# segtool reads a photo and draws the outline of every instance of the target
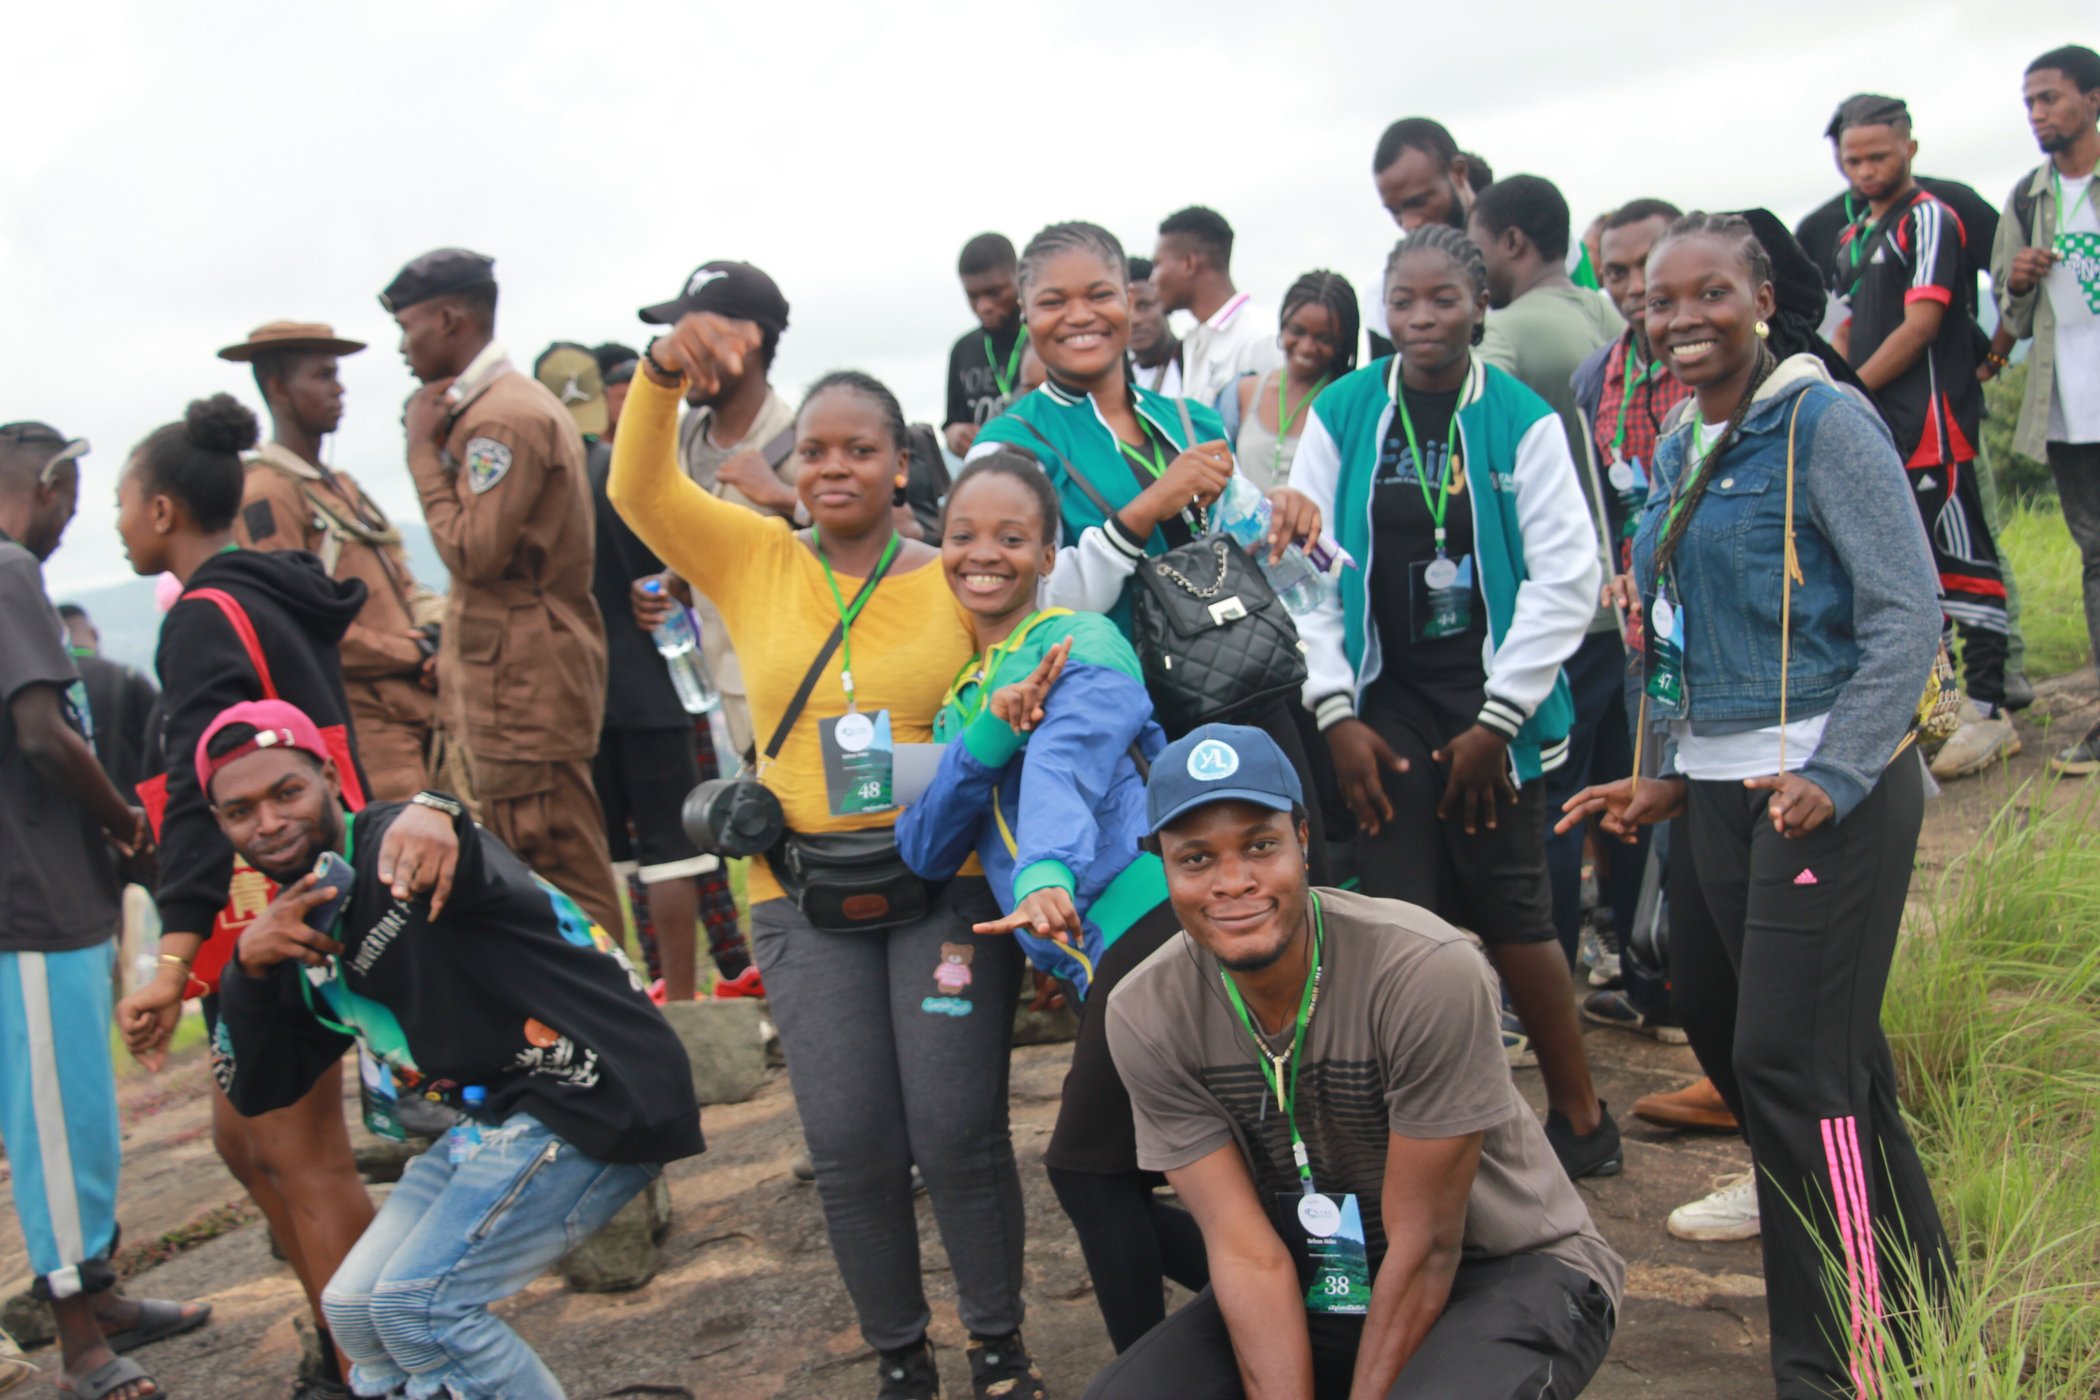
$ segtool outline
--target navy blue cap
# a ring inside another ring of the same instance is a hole
[[[1202,726],[1166,747],[1153,762],[1147,789],[1147,827],[1152,835],[1195,808],[1221,801],[1243,801],[1286,813],[1303,803],[1301,780],[1279,746],[1262,730],[1248,726],[1214,723]]]

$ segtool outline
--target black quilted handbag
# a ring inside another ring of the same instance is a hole
[[[1207,722],[1240,718],[1278,698],[1294,698],[1308,677],[1304,653],[1294,622],[1257,565],[1236,542],[1216,534],[1141,561],[1135,576],[1133,639],[1159,719],[1168,732],[1178,735]]]
[[[1308,677],[1304,649],[1289,613],[1253,560],[1234,540],[1215,534],[1140,561],[1135,572],[1132,639],[1159,722],[1170,735],[1180,735],[1204,723],[1242,717],[1276,699],[1295,696]],[[1107,519],[1116,512],[1090,480],[1061,458],[1031,422],[1014,414],[1063,468],[1065,474]],[[1186,440],[1195,440],[1185,403],[1181,405]]]

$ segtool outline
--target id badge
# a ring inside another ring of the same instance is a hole
[[[893,744],[890,714],[886,708],[869,714],[856,711],[819,722],[819,737],[830,811],[835,817],[890,810],[893,806]]]
[[[1657,589],[1644,598],[1646,675],[1644,687],[1660,718],[1682,717],[1686,701],[1683,648],[1685,619],[1681,609],[1666,590]]]
[[[1473,562],[1470,554],[1455,562],[1443,555],[1409,564],[1411,638],[1418,643],[1465,634],[1473,622]]]
[[[360,1076],[362,1118],[367,1128],[377,1136],[396,1142],[406,1142],[408,1135],[401,1121],[399,1088],[392,1070],[361,1043],[356,1046]]]
[[[1289,1193],[1278,1197],[1282,1219],[1295,1223],[1294,1234],[1308,1266],[1305,1305],[1309,1314],[1366,1315],[1372,1293],[1364,1230],[1357,1196]]]

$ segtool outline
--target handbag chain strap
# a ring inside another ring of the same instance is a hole
[[[1229,558],[1227,549],[1222,541],[1212,540],[1211,547],[1218,561],[1218,572],[1215,581],[1206,588],[1200,587],[1162,559],[1155,561],[1153,567],[1158,574],[1167,578],[1195,597],[1206,600],[1213,598],[1222,590],[1227,580],[1229,569]]]

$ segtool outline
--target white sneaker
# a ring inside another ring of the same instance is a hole
[[[1935,779],[1947,781],[1975,774],[2022,751],[2022,744],[2013,722],[2002,715],[1994,718],[1970,717],[1931,759],[1930,770]]]
[[[1760,1233],[1760,1215],[1754,1172],[1746,1172],[1716,1178],[1713,1183],[1716,1189],[1706,1196],[1672,1210],[1667,1219],[1667,1230],[1673,1237],[1691,1241],[1736,1241],[1756,1238]]]

